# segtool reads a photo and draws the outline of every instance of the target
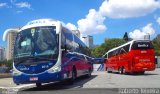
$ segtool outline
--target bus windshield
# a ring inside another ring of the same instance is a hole
[[[45,56],[43,57],[50,56],[56,56],[57,59],[58,53],[58,39],[56,33],[56,27],[52,26],[42,26],[44,27],[39,27],[31,28],[24,30],[20,31],[17,35],[15,43],[14,52],[14,56],[15,60],[17,58],[32,57],[30,56],[35,57],[41,56],[39,57]]]
[[[137,42],[134,42],[131,49],[135,50],[140,49],[140,50],[153,49],[153,46],[151,42],[145,41],[147,42],[143,41],[144,42],[140,41],[135,41]]]

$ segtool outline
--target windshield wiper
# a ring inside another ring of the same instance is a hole
[[[20,54],[15,56],[15,58],[19,58],[26,57],[30,57],[32,55],[27,53],[26,53],[24,54]]]
[[[53,61],[54,59],[45,58],[41,57],[30,56],[28,57],[24,57],[26,58],[19,61],[18,59],[19,62],[15,65],[18,65],[22,63],[23,63],[28,60],[38,61],[42,60],[40,61]]]
[[[34,57],[32,56],[28,56],[30,57],[25,57],[27,58],[20,60],[22,59],[15,60],[19,62],[15,64],[18,65],[25,62],[25,61],[30,60],[34,60]]]
[[[36,61],[37,59],[42,60],[47,60],[51,61],[54,60],[54,59],[41,57],[34,57]]]

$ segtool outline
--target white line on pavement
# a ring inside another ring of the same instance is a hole
[[[21,85],[13,87],[0,87],[0,88],[5,89],[15,88],[16,89],[24,88],[28,87],[35,86],[35,84],[24,84],[26,85]]]

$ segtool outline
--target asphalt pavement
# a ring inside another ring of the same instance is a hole
[[[108,73],[105,71],[95,71],[93,72],[91,77],[90,78],[82,77],[78,78],[73,85],[70,85],[65,82],[56,82],[47,84],[43,84],[43,86],[38,88],[34,84],[20,85],[18,86],[13,83],[12,78],[4,78],[0,79],[0,92],[2,93],[17,94],[112,94],[123,93],[119,91],[123,90],[124,88],[131,89],[136,89],[140,92],[141,91],[140,89],[152,88],[151,89],[155,88],[159,90],[159,93],[155,93],[155,94],[159,94],[160,92],[160,69],[156,69],[155,71],[151,71],[145,72],[145,74],[144,75],[134,74],[127,75],[123,75],[116,73]],[[150,94],[154,94],[151,92],[147,93]]]

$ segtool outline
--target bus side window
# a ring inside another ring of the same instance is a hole
[[[124,46],[124,50],[127,52],[129,52],[129,50],[130,44],[127,44],[129,45]]]
[[[61,48],[64,49],[65,49],[66,43],[66,39],[62,30],[62,38],[61,36],[62,43]]]
[[[65,39],[65,44],[68,51],[74,51],[73,42],[73,38],[72,33],[68,32],[68,30],[67,29],[63,29],[63,33],[66,40]]]
[[[115,56],[117,56],[119,52],[118,48],[116,51],[115,49]]]
[[[108,58],[111,58],[112,57],[112,53],[111,51],[108,55]]]
[[[117,49],[117,55],[120,55],[120,49],[121,48]]]
[[[125,52],[124,47],[120,48],[120,54],[124,54]]]

